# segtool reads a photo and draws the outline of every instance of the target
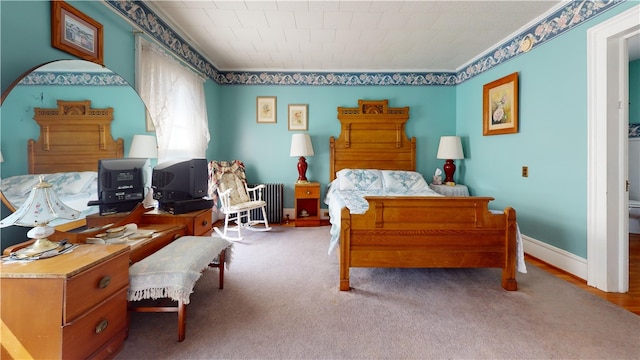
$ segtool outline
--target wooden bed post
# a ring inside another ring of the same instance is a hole
[[[332,135],[330,138],[330,157],[332,160],[335,156],[335,139]],[[335,169],[335,165],[333,161],[330,164],[330,173],[329,182],[333,181],[336,177]]]
[[[349,274],[350,266],[350,233],[351,229],[350,222],[350,212],[348,208],[343,208],[341,212],[341,219],[340,256],[339,262],[340,264],[340,284],[339,286],[341,291],[350,291],[350,286]]]
[[[516,212],[512,207],[508,207],[503,211],[506,216],[507,227],[505,236],[507,237],[505,253],[505,266],[502,272],[502,287],[507,290],[512,291],[517,290],[516,271],[516,247],[517,249],[516,230],[517,225],[516,220]]]

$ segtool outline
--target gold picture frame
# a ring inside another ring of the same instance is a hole
[[[79,58],[89,61],[104,65],[103,40],[103,26],[99,23],[62,0],[51,1],[51,43],[53,47],[62,50]]]
[[[518,73],[515,72],[483,86],[483,136],[491,135],[508,134],[517,133],[519,129],[518,106],[519,108],[518,86]]]
[[[277,123],[276,100],[276,96],[258,96],[256,99],[256,119],[257,123]]]
[[[288,129],[291,131],[308,131],[308,104],[290,104],[288,107]]]

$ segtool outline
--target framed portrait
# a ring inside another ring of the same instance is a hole
[[[291,131],[308,131],[308,104],[290,104],[288,107],[288,129]]]
[[[63,1],[51,1],[51,38],[52,46],[82,59],[104,65],[103,42],[103,26],[99,23],[65,2]]]
[[[516,72],[494,81],[483,86],[483,135],[488,135],[509,134],[518,132],[518,73]]]
[[[257,123],[276,123],[277,119],[276,114],[276,97],[264,96],[259,96],[256,100],[256,115]]]

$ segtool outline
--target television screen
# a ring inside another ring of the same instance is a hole
[[[153,169],[152,178],[152,186],[154,199],[161,203],[167,203],[195,199],[200,199],[208,195],[208,164],[206,159],[191,159],[189,160],[179,160],[167,162],[159,164]]]
[[[98,163],[98,199],[100,204],[131,202],[135,205],[130,210],[138,203],[142,201],[144,197],[145,185],[148,182],[150,169],[149,159],[143,158],[117,158],[113,159],[101,159]]]

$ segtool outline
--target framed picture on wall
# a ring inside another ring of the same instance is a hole
[[[308,131],[308,105],[304,104],[290,104],[288,107],[288,129],[291,131]]]
[[[70,5],[63,1],[51,1],[51,39],[52,46],[82,59],[104,65],[103,42],[103,26],[99,23]]]
[[[483,86],[483,135],[488,135],[509,134],[518,132],[518,104],[519,100],[518,95],[518,73],[515,72]]]
[[[259,96],[256,100],[256,115],[257,123],[276,123],[277,119],[276,114],[276,96]]]

